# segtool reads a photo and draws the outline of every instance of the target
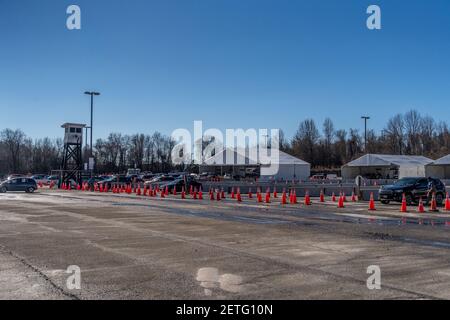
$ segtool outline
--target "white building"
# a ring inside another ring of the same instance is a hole
[[[360,175],[366,178],[377,179],[391,179],[407,177],[425,177],[426,173],[425,166],[431,164],[434,160],[421,156],[394,155],[376,154],[367,154],[343,166],[341,171],[343,179],[353,179]]]
[[[281,151],[279,151],[279,157],[275,157],[270,163],[278,167],[278,172],[275,174],[269,170],[269,165],[261,164],[257,156],[251,156],[248,148],[245,150],[231,151],[233,162],[227,161],[227,153],[225,149],[215,155],[205,160],[201,166],[200,164],[200,173],[208,173],[220,175],[229,174],[233,176],[240,176],[244,177],[250,173],[255,173],[262,180],[307,180],[310,176],[310,164],[302,160]],[[252,154],[258,154],[256,152]]]
[[[428,176],[441,179],[450,179],[450,155],[448,155],[441,158],[426,166],[426,176]]]

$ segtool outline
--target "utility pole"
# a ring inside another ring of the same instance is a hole
[[[90,91],[92,92],[86,91],[85,93],[86,95],[90,95],[91,104],[90,125],[90,158],[93,158],[93,112],[94,96],[98,96],[101,94],[98,92]],[[92,169],[91,171],[91,178],[92,176]]]
[[[365,143],[364,150],[366,154],[367,152],[367,121],[371,119],[370,118],[369,116],[362,116],[361,119],[363,119],[365,123]]]

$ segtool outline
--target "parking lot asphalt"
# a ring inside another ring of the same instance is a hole
[[[450,214],[444,212],[419,214],[411,207],[409,213],[399,213],[400,205],[377,206],[378,211],[367,211],[368,202],[348,203],[339,210],[334,202],[318,203],[318,199],[313,199],[313,205],[281,205],[279,197],[268,204],[245,198],[239,203],[233,199],[210,201],[206,194],[204,200],[182,199],[178,196],[170,196],[164,199],[122,194],[107,194],[73,191],[53,191],[44,189],[34,194],[10,193],[0,195],[0,299],[450,299]],[[367,267],[376,265],[381,269],[381,290],[367,289]],[[68,289],[67,280],[72,274],[65,272],[69,266],[78,266],[81,271],[81,289]]]

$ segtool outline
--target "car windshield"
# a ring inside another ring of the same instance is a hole
[[[417,182],[417,179],[415,178],[404,178],[402,179],[401,179],[394,184],[396,186],[401,186],[399,187],[413,185]]]

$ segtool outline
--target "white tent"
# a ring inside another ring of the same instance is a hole
[[[277,160],[272,164],[276,164],[278,167],[278,174],[273,175],[269,172],[266,173],[265,166],[261,166],[261,179],[264,180],[270,179],[279,180],[305,180],[309,179],[310,175],[310,169],[311,165],[307,162],[281,151],[279,151],[279,156]]]
[[[235,151],[228,149],[225,149],[213,156],[203,161],[203,163],[200,167],[200,172],[215,172],[221,174],[231,171],[234,174],[239,174],[245,171],[246,168],[258,168],[260,172],[260,180],[304,180],[309,178],[310,174],[310,164],[302,160],[292,156],[284,152],[280,151],[277,157],[275,157],[269,162],[272,164],[264,164],[263,165],[256,148],[246,149],[239,149]],[[277,166],[278,170],[275,174],[272,169],[270,169]],[[227,150],[229,151],[228,160],[227,162]]]
[[[353,179],[359,175],[370,178],[378,178],[387,179],[407,177],[409,176],[416,177],[426,177],[425,166],[433,162],[431,159],[421,156],[394,155],[376,154],[367,154],[347,164],[342,167],[342,177],[345,179]]]
[[[450,179],[450,155],[448,155],[441,158],[426,166],[426,175],[429,176],[436,178],[443,179]]]

